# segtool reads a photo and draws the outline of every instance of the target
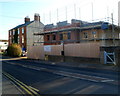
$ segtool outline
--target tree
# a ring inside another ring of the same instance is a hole
[[[19,44],[13,43],[12,45],[8,46],[7,50],[7,54],[10,56],[14,57],[18,57],[21,56],[22,52],[22,50]]]

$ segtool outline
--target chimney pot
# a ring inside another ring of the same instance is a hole
[[[40,23],[40,17],[38,13],[35,13],[34,18],[35,21],[39,21]]]
[[[26,22],[24,23],[30,22],[30,19],[27,15],[24,20]]]

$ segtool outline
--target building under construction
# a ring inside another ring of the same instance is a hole
[[[109,64],[107,63],[114,64],[120,64],[120,31],[119,27],[115,25],[108,22],[98,21],[100,22],[92,22],[92,23],[74,19],[73,20],[72,18],[71,23],[66,22],[68,21],[58,22],[56,25],[52,24],[45,25],[44,30],[44,31],[40,33],[35,31],[34,36],[38,36],[39,35],[44,37],[43,40],[45,42],[34,42],[34,45],[38,45],[38,43],[42,44],[38,46],[33,46],[29,47],[28,54],[28,58],[37,59],[49,60],[59,62],[59,61],[68,62],[78,62],[91,63],[96,63]],[[49,59],[46,59],[46,55],[47,57]]]
[[[91,23],[79,20],[73,19],[72,18],[71,23],[66,22],[68,21],[58,22],[56,25],[52,24],[45,25],[44,30],[42,33],[34,33],[34,35],[42,35],[44,38],[44,42],[33,42],[36,43],[44,43],[44,45],[58,45],[62,43],[66,44],[71,43],[75,43],[96,42],[100,42],[101,46],[111,46],[115,45],[116,46],[120,45],[120,29],[116,26],[107,22],[100,21],[98,22],[93,22]]]

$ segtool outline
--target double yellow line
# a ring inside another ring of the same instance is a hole
[[[30,95],[33,96],[40,96],[38,92],[39,92],[39,90],[30,86],[28,86],[22,82],[18,80],[11,75],[5,72],[2,72],[3,75],[10,79],[13,83],[19,87],[21,88],[19,89],[21,89],[26,92],[22,95],[26,94],[25,93]]]

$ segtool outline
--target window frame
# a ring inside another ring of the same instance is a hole
[[[59,34],[59,39],[62,40],[63,40],[63,34],[61,34],[63,33]]]
[[[88,39],[88,32],[84,32],[83,35],[84,33],[84,38],[87,39]]]

